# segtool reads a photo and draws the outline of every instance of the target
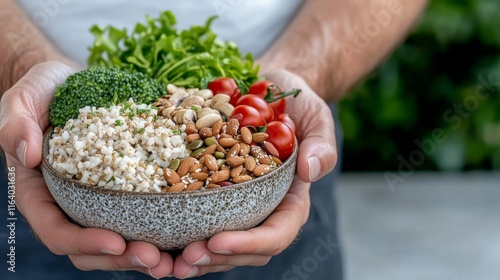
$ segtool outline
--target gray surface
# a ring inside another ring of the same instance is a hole
[[[429,173],[416,173],[393,188],[389,186],[383,174],[344,174],[337,190],[339,207],[340,231],[345,261],[346,280],[410,279],[463,280],[468,279],[487,280],[500,279],[500,174],[482,173],[461,173],[457,174]]]

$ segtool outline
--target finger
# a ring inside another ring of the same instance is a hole
[[[327,105],[307,84],[303,79],[296,75],[285,70],[279,70],[266,74],[267,78],[272,80],[281,85],[289,87],[297,87],[302,89],[301,94],[294,98],[289,98],[286,109],[291,115],[302,116],[299,118],[295,118],[297,130],[297,135],[300,145],[297,169],[297,173],[300,179],[306,182],[310,182],[318,180],[332,170],[336,165],[338,156],[337,152],[333,117]]]
[[[268,263],[271,257],[267,256],[257,255],[240,255],[230,256],[226,255],[216,254],[207,249],[207,241],[198,241],[200,242],[195,242],[187,246],[184,250],[181,256],[188,265],[193,266],[262,266]]]
[[[35,66],[9,90],[5,92],[0,103],[0,146],[4,149],[6,153],[12,155],[25,166],[31,168],[37,166],[41,161],[42,130],[46,128],[48,124],[48,113],[49,105],[53,97],[57,85],[61,84],[68,76],[74,72],[73,68],[58,62],[46,62]]]
[[[17,175],[16,179],[19,183],[16,189],[16,204],[42,242],[54,253],[59,255],[74,254],[87,254],[92,255],[113,254],[117,255],[122,254],[126,247],[125,242],[121,236],[114,232],[102,229],[90,228],[82,228],[70,222],[61,210],[56,204],[46,186],[40,171],[33,169],[24,169],[16,167],[16,171]],[[9,154],[7,157],[9,162],[15,161]]]
[[[152,268],[154,268],[156,273],[160,272],[166,275],[171,273],[173,262],[172,258],[166,253],[161,254],[155,246],[146,242],[130,242],[122,255],[114,256],[101,256],[79,255],[70,255],[70,259],[77,268],[84,271],[95,270],[136,270],[152,276]]]
[[[191,278],[196,276],[200,276],[209,273],[220,272],[224,272],[234,268],[234,266],[192,266],[187,263],[180,255],[175,260],[174,264],[173,275],[177,278],[182,279]]]
[[[149,269],[151,270],[149,271],[151,276],[158,279],[166,277],[173,274],[173,261],[172,256],[165,252],[160,252],[160,259],[159,264]]]
[[[309,193],[310,184],[302,182],[296,177],[292,186],[280,204],[273,213],[259,226],[246,231],[230,231],[218,233],[208,241],[207,246],[210,251],[217,254],[234,255],[255,255],[274,256],[280,253],[289,246],[296,237],[300,229],[305,223],[308,217],[310,204]]]

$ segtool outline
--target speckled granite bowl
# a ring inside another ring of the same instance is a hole
[[[288,190],[294,177],[298,150],[297,147],[291,157],[275,170],[257,179],[227,187],[189,192],[169,193],[139,193],[98,188],[69,179],[61,175],[50,165],[46,159],[49,149],[48,141],[53,129],[48,129],[44,136],[42,170],[48,187],[56,201],[66,214],[83,227],[92,227],[108,229],[121,234],[127,241],[146,241],[152,243],[162,250],[170,250],[181,249],[195,241],[208,239],[220,231],[245,230],[256,226],[269,216],[281,201]]]

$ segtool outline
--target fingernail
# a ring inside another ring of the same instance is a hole
[[[104,254],[111,255],[118,255],[120,254],[111,251],[107,249],[101,249],[100,252]]]
[[[197,275],[199,271],[198,267],[194,266],[191,270],[187,277],[188,278],[189,278],[193,277]]]
[[[204,265],[208,265],[209,264],[211,260],[210,256],[209,256],[206,254],[204,254],[200,259],[193,263],[194,266]]]
[[[315,156],[311,157],[310,157],[308,161],[309,167],[309,179],[310,181],[314,181],[317,178],[321,171],[321,164],[319,158]]]
[[[157,277],[152,274],[151,268],[149,268],[147,269],[149,276],[150,276],[156,279],[161,279]]]
[[[148,266],[141,261],[137,255],[133,255],[131,259],[133,265],[137,267],[146,267],[150,268]]]
[[[25,166],[26,158],[27,143],[26,140],[22,139],[19,144],[16,150],[16,151],[18,158],[23,166]]]
[[[223,251],[218,251],[214,253],[225,255],[231,255],[234,253],[230,250],[221,250]]]

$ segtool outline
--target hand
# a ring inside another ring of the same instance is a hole
[[[288,247],[296,237],[301,227],[306,223],[309,214],[310,200],[309,191],[311,182],[319,179],[333,169],[337,161],[337,153],[334,132],[334,123],[330,110],[324,101],[312,91],[303,79],[287,71],[281,70],[269,73],[266,77],[284,89],[301,88],[303,92],[296,98],[287,99],[287,112],[301,118],[296,118],[297,134],[300,145],[296,176],[289,191],[273,213],[259,226],[246,231],[230,231],[217,234],[207,241],[194,242],[186,247],[181,255],[175,259],[173,274],[178,278],[188,278],[214,272],[226,271],[238,266],[262,266],[269,262],[271,257],[279,254]]]
[[[15,167],[16,177],[16,204],[42,242],[47,246],[49,250],[58,255],[68,255],[75,266],[82,270],[136,270],[157,277],[163,277],[171,274],[173,261],[170,255],[164,252],[160,252],[154,245],[143,242],[134,242],[126,243],[120,235],[108,230],[92,228],[82,228],[67,220],[66,216],[57,205],[46,186],[40,170],[34,168],[41,163],[42,136],[49,123],[49,105],[52,99],[56,86],[64,81],[75,70],[65,64],[58,62],[46,62],[34,66],[28,73],[3,95],[0,104],[0,145],[5,150],[8,165]]]

